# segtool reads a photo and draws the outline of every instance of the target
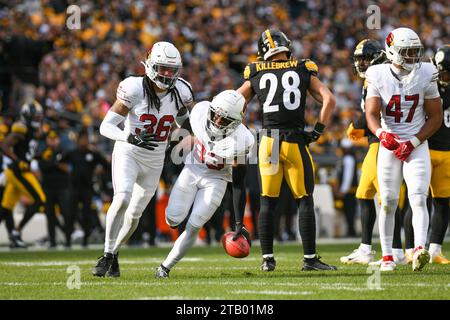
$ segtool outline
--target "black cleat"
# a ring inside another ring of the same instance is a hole
[[[169,275],[170,269],[167,268],[162,265],[161,265],[156,269],[155,274],[155,278],[160,279],[165,278],[169,278]]]
[[[9,239],[10,241],[10,248],[27,248],[27,247],[26,243],[22,240],[19,234],[14,234],[16,235],[11,235]]]
[[[114,255],[111,253],[105,253],[103,256],[99,257],[99,259],[96,265],[92,270],[92,275],[100,277],[104,277],[105,275],[109,270],[114,260]]]
[[[115,253],[117,254],[113,254],[113,261],[110,268],[109,269],[106,274],[107,277],[120,277],[120,269],[118,261],[118,257],[119,253]]]
[[[274,258],[275,257],[266,257],[268,258],[263,258],[262,264],[260,268],[261,268],[262,271],[270,272],[268,271],[274,271],[276,266],[276,262]]]
[[[321,261],[320,262],[321,257],[317,255],[316,256],[315,258],[305,258],[304,260],[304,264],[302,270],[303,271],[328,271],[337,270],[336,266],[329,265]]]

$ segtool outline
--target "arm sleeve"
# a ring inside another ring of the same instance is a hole
[[[128,138],[129,133],[122,130],[117,126],[124,121],[125,117],[110,110],[109,110],[106,115],[100,126],[100,134],[110,139],[118,141],[122,141],[126,142]]]
[[[232,168],[232,182],[233,202],[233,206],[235,217],[235,221],[243,223],[243,219],[245,211],[246,197],[245,177],[246,175],[246,165],[239,165]]]
[[[355,164],[355,160],[353,157],[349,156],[345,156],[343,160],[343,175],[342,182],[340,188],[340,192],[345,194],[346,193],[347,193],[351,186],[353,178],[354,168]]]

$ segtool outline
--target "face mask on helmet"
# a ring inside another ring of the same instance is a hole
[[[231,117],[225,115],[222,109],[218,108],[216,109],[211,106],[209,110],[207,125],[208,129],[215,135],[227,135],[234,131],[241,122],[242,119],[234,119]]]
[[[169,89],[173,87],[180,74],[181,70],[181,66],[173,66],[155,63],[153,65],[150,61],[151,66],[155,73],[154,77],[154,81],[158,86],[159,88],[164,89]]]
[[[421,60],[423,56],[424,51],[424,47],[418,47],[414,48],[405,48],[399,49],[398,54],[400,57],[399,61],[401,61],[400,65],[406,70],[411,71]]]
[[[165,90],[171,89],[180,75],[182,67],[181,57],[177,49],[173,44],[166,42],[159,42],[154,45],[145,62],[140,62],[144,65],[146,74],[160,89]]]
[[[365,73],[367,69],[370,65],[370,63],[372,59],[369,57],[361,55],[357,56],[355,56],[353,57],[354,63],[354,67],[356,71],[361,78],[365,78]]]

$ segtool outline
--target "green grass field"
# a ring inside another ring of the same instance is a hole
[[[338,266],[338,272],[301,272],[300,254],[303,250],[297,245],[276,245],[277,270],[266,274],[258,270],[260,263],[259,247],[255,245],[250,256],[244,259],[237,259],[227,256],[221,247],[195,247],[171,272],[171,279],[158,280],[153,277],[154,270],[169,252],[170,248],[126,249],[121,250],[120,262],[122,275],[119,279],[93,277],[90,271],[100,253],[99,250],[47,251],[34,251],[0,252],[0,299],[251,299],[439,299],[450,299],[450,265],[429,265],[420,273],[413,273],[410,266],[399,266],[397,271],[379,276],[381,289],[371,288],[366,284],[377,277],[373,272],[368,273],[367,266],[347,266],[339,263],[339,257],[350,252],[356,245],[319,245],[319,251],[324,261]],[[81,289],[69,289],[67,283],[73,283],[74,275],[68,272],[72,266],[78,266],[81,271]],[[379,251],[379,246],[375,245],[375,250]],[[445,255],[450,256],[448,250]]]

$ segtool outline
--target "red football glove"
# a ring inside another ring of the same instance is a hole
[[[377,131],[377,136],[382,144],[385,148],[392,151],[397,149],[398,148],[400,144],[395,140],[400,138],[395,134],[380,129],[378,130]]]
[[[408,140],[408,141],[400,143],[399,146],[394,152],[395,155],[399,160],[404,161],[409,157],[411,153],[415,148],[415,147],[411,141],[412,140]]]

